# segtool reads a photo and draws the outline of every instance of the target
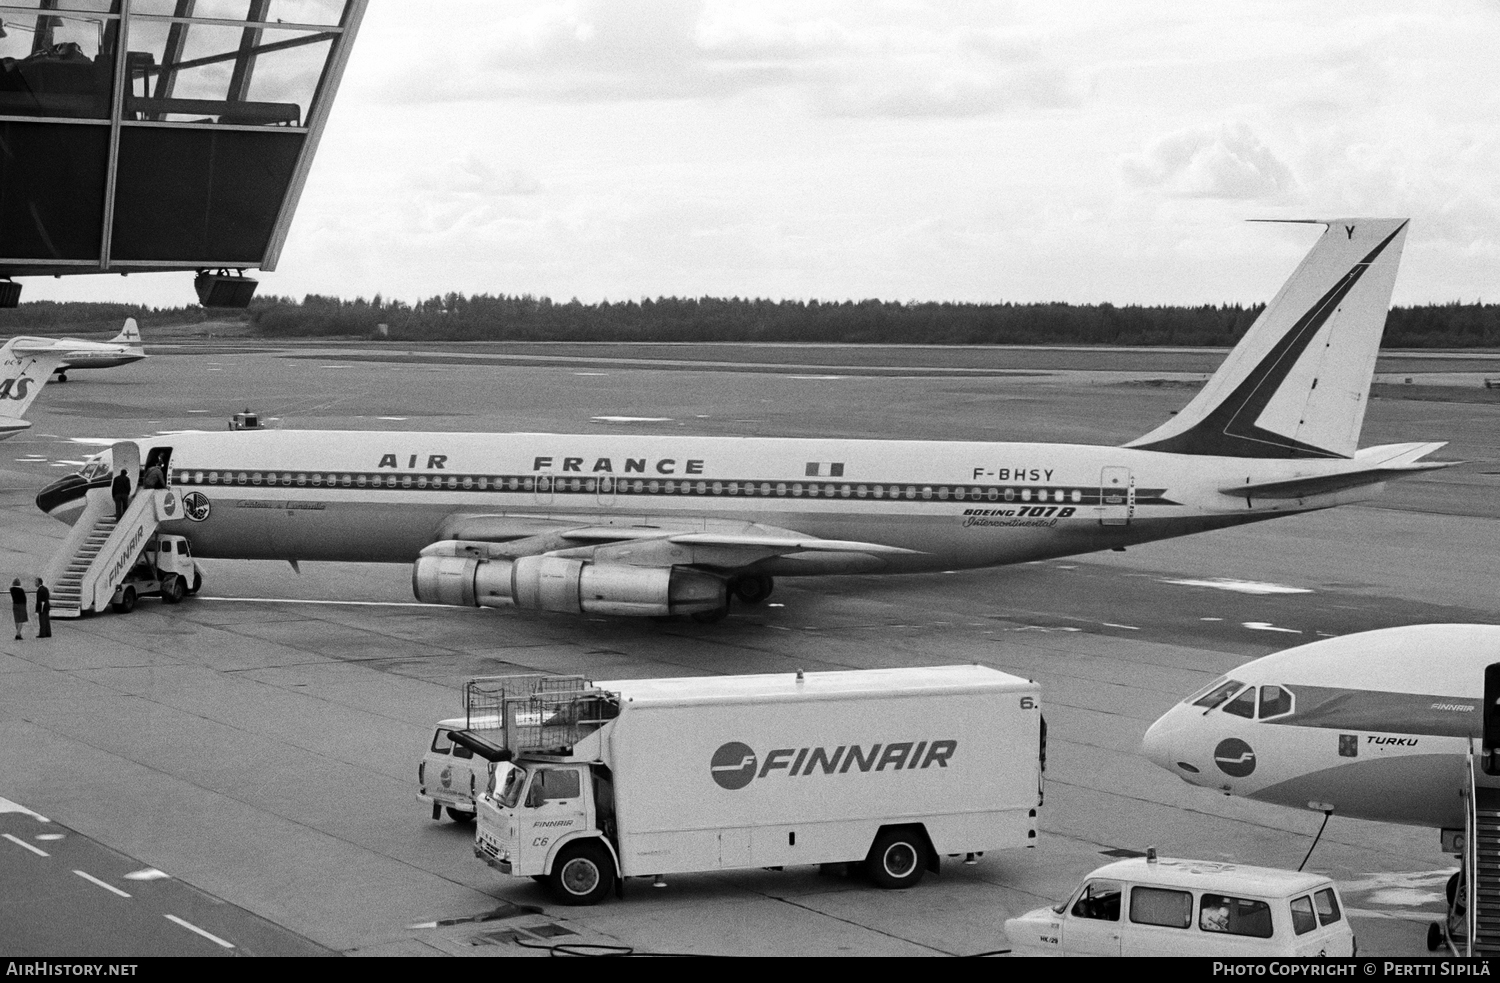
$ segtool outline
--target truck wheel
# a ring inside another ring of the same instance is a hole
[[[194,595],[198,593],[202,585],[202,575],[195,569],[191,584],[186,587],[186,593],[189,595]]]
[[[1426,945],[1429,952],[1435,952],[1444,947],[1445,942],[1441,925],[1437,922],[1431,922],[1429,926],[1426,939]]]
[[[127,586],[123,589],[119,601],[111,601],[111,606],[114,611],[118,613],[129,613],[134,609],[136,601],[136,593],[133,587]]]
[[[897,829],[885,832],[877,837],[865,862],[866,871],[875,883],[886,889],[902,889],[914,886],[922,879],[926,868],[926,848],[922,837],[909,829]]]
[[[476,813],[456,809],[449,806],[446,810],[449,816],[454,822],[461,823],[469,823],[474,821],[476,817]]]
[[[558,903],[570,906],[592,905],[602,901],[613,887],[614,875],[613,865],[607,851],[597,844],[585,842],[565,848],[557,858],[548,879],[549,891]]]
[[[169,604],[176,604],[182,601],[186,593],[186,587],[181,576],[174,574],[169,574],[162,580],[161,591],[161,596],[164,603]]]

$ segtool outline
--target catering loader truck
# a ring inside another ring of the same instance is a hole
[[[473,681],[466,701],[471,719],[488,724],[453,735],[498,761],[477,804],[476,856],[505,874],[542,880],[561,904],[586,905],[623,892],[624,878],[796,864],[860,864],[882,888],[910,888],[946,856],[976,857],[989,850],[1034,846],[1046,739],[1039,684],[989,668],[968,666],[588,682],[578,677],[512,677]]]

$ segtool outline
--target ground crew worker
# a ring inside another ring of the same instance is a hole
[[[117,522],[122,519],[128,505],[131,491],[131,485],[129,475],[125,469],[121,468],[111,483],[111,493],[117,512],[116,518]]]
[[[50,592],[39,576],[36,580],[36,594],[35,608],[38,618],[38,638],[51,638],[50,623]]]
[[[153,464],[145,470],[140,487],[143,489],[161,489],[166,487],[163,471],[160,465]]]
[[[18,577],[13,582],[10,591],[13,607],[13,615],[16,627],[15,640],[23,640],[22,627],[28,620],[26,594]]]

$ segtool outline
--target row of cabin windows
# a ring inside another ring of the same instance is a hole
[[[902,499],[1078,504],[1084,501],[1083,489],[1044,489],[932,485],[841,484],[827,483],[585,478],[553,478],[546,476],[403,475],[356,473],[198,471],[176,474],[178,484],[202,485],[412,489],[595,494],[669,494],[762,497],[798,497]],[[1096,493],[1089,491],[1090,501],[1097,501]]]
[[[1204,893],[1199,901],[1197,926],[1202,931],[1260,938],[1273,937],[1273,923],[1270,905],[1265,901]],[[1129,919],[1132,923],[1180,929],[1189,928],[1193,923],[1194,895],[1189,891],[1137,886],[1130,889]],[[1334,889],[1326,888],[1290,901],[1294,934],[1302,935],[1341,920],[1342,914]],[[1087,883],[1070,911],[1074,917],[1118,922],[1124,886],[1118,882],[1100,880]]]

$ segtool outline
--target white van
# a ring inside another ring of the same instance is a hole
[[[1237,957],[1282,956],[1354,956],[1357,945],[1335,885],[1325,876],[1237,864],[1147,857],[1108,864],[1093,871],[1065,901],[1005,921],[1004,929],[1017,955],[1180,956]]]
[[[461,717],[439,721],[428,750],[419,763],[419,786],[417,800],[431,805],[433,820],[439,819],[444,808],[455,822],[470,822],[476,818],[476,798],[487,786],[494,762],[503,757],[496,748],[466,729],[470,721]]]

